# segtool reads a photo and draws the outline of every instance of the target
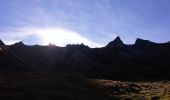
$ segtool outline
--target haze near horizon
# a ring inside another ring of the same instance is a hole
[[[124,43],[128,44],[132,44],[135,42],[136,38],[140,38],[160,43],[170,41],[170,30],[168,26],[170,26],[170,10],[169,0],[126,0],[122,1],[118,0],[71,0],[47,0],[14,0],[0,0],[0,37],[6,44],[12,44],[16,42],[21,41],[29,45],[35,44],[46,45],[52,43],[58,46],[64,46],[67,44],[72,44],[83,43],[91,47],[98,47],[105,46],[108,42],[112,41],[115,37],[120,36]]]

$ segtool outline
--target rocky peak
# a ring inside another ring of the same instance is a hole
[[[19,42],[18,42],[12,45],[18,47],[25,46],[25,44],[21,41]]]
[[[155,44],[157,43],[154,43],[148,40],[144,40],[139,38],[138,37],[135,43],[135,46],[149,46]]]
[[[5,45],[0,39],[0,46],[5,46]]]
[[[148,40],[145,40],[137,38],[137,39],[134,45],[135,48],[143,50],[155,50],[155,48],[159,48],[161,45],[158,44],[160,43],[155,43]]]
[[[116,47],[114,46],[119,47],[124,45],[124,44],[120,38],[119,36],[117,37],[112,41],[109,43],[108,44],[106,47]]]
[[[88,49],[90,48],[82,43],[80,44],[68,44],[67,43],[66,48],[79,49]]]
[[[0,51],[4,51],[5,48],[6,50],[6,45],[3,43],[4,42],[0,40]]]

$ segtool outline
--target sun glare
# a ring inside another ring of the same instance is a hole
[[[48,45],[49,43],[54,44],[58,46],[65,46],[67,44],[77,44],[84,43],[86,45],[93,47],[98,47],[102,46],[98,44],[89,40],[86,38],[85,38],[77,33],[76,32],[65,29],[49,28],[48,29],[46,28],[42,29],[32,29],[32,31],[33,31],[40,36],[41,36],[42,40],[42,44],[44,45]]]

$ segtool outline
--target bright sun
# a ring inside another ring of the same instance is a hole
[[[31,29],[34,33],[38,34],[42,39],[42,44],[47,45],[50,43],[54,44],[58,46],[65,46],[67,44],[78,44],[83,43],[89,46],[94,47],[98,47],[102,46],[98,44],[87,39],[88,38],[83,37],[77,33],[76,32],[65,29],[49,28],[46,28],[42,29]]]

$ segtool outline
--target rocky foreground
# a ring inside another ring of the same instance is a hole
[[[0,76],[0,99],[3,100],[170,100],[170,81],[165,81],[167,80],[157,82],[153,82],[149,81],[145,82],[132,82],[118,81],[99,79],[90,79],[84,76],[76,74],[56,73],[46,73],[42,72],[38,73],[34,73],[16,73],[12,76],[8,73],[1,73]]]
[[[116,81],[110,80],[94,79],[96,80],[91,80],[91,84],[93,84],[93,86],[104,91],[107,94],[114,97],[117,97],[117,99],[128,100],[170,100],[170,81],[165,81],[167,80],[156,82],[150,82],[152,81],[144,82],[130,82]]]
[[[90,48],[83,44],[69,44],[65,47],[60,47],[53,45],[44,46],[36,45],[29,46],[21,42],[16,43],[12,45],[6,45],[0,40],[0,100],[170,100],[170,42],[162,43],[155,43],[147,40],[137,39],[135,43],[131,45],[125,44],[121,41],[120,37],[118,37],[109,43],[105,47],[99,48]],[[118,80],[120,81],[113,81]]]

